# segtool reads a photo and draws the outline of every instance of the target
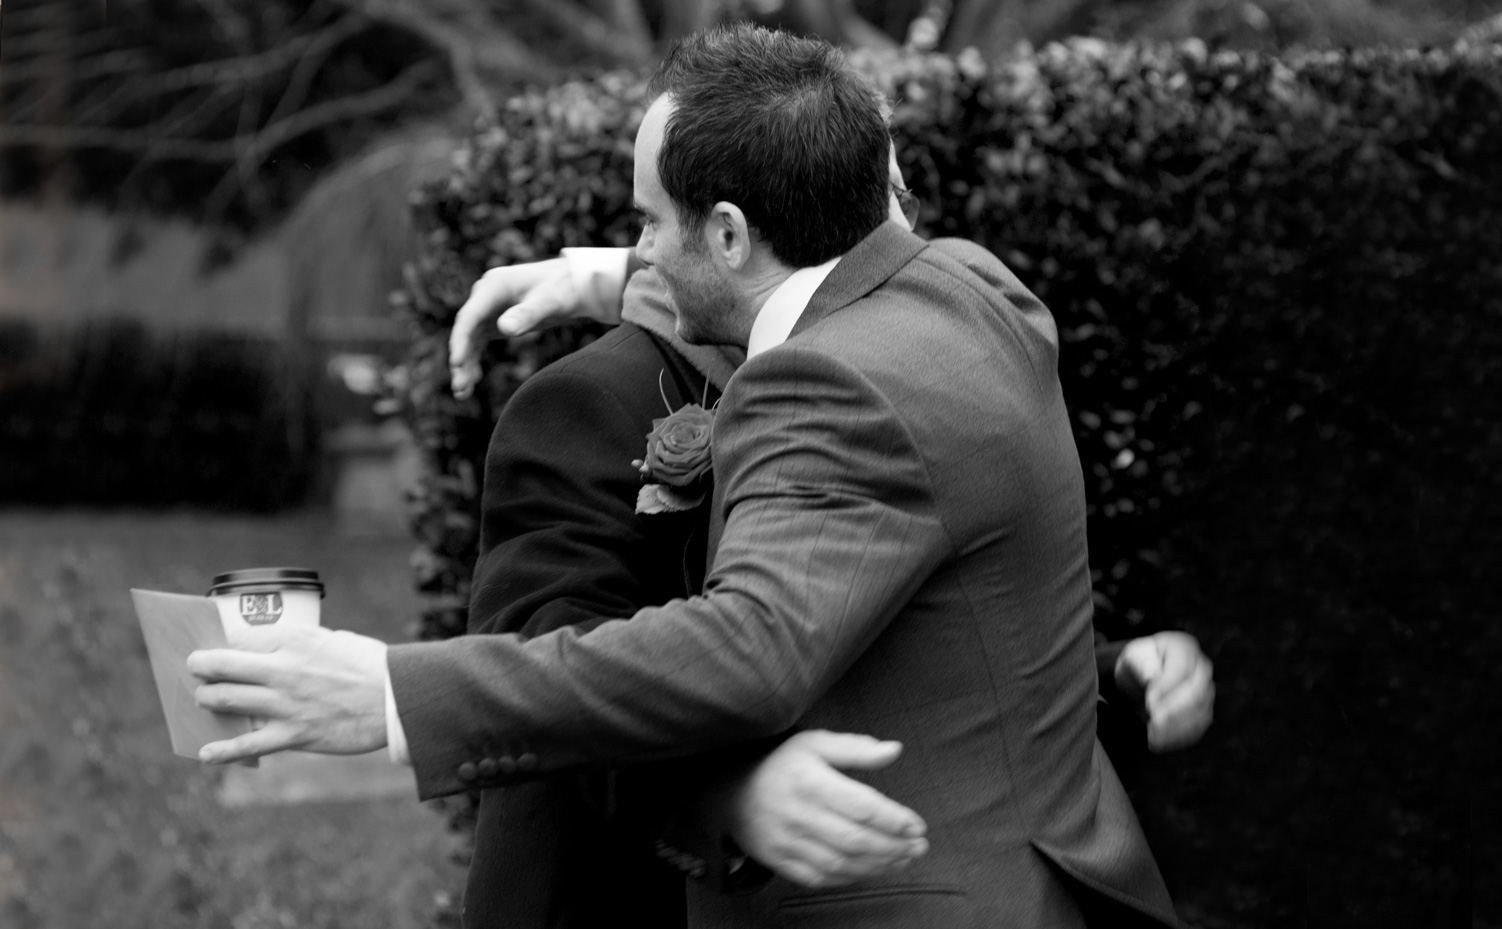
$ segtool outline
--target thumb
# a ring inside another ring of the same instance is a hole
[[[534,291],[521,301],[505,311],[497,322],[498,331],[504,336],[512,337],[530,333],[542,327],[547,323],[561,318],[557,301],[549,298],[548,294]]]
[[[799,747],[812,753],[831,765],[839,768],[869,770],[885,767],[895,762],[902,752],[902,743],[890,740],[880,740],[870,735],[847,733],[837,733],[824,730],[811,730],[794,737],[800,741]]]
[[[1157,677],[1161,674],[1163,658],[1156,642],[1150,636],[1131,640],[1122,652],[1118,663],[1117,683],[1127,694],[1142,697]]]
[[[497,323],[500,333],[508,337],[525,334],[551,324],[562,323],[572,319],[585,318],[571,278],[564,276],[545,281],[529,289],[522,298],[502,314]]]

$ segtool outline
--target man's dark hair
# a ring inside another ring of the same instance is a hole
[[[849,251],[888,216],[888,129],[877,92],[847,65],[841,52],[826,43],[744,24],[709,29],[684,39],[669,52],[648,86],[651,95],[671,94],[676,108],[667,123],[657,165],[662,186],[674,202],[679,221],[693,229],[703,224],[715,202],[726,201],[739,206],[779,260],[793,267],[814,266]]]

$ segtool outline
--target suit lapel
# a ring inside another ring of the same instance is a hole
[[[711,508],[707,528],[704,577],[706,581],[710,570],[713,567],[718,547],[722,537],[725,524],[723,509],[724,502],[722,492],[726,482],[718,479],[714,484],[710,504]],[[695,594],[703,591],[690,591]]]
[[[893,222],[883,223],[845,255],[817,290],[790,333],[790,338],[873,291],[927,247],[925,241]]]

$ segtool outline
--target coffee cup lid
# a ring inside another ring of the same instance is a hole
[[[284,590],[292,589],[315,590],[324,597],[324,586],[316,570],[293,567],[270,567],[245,569],[215,574],[208,596],[213,596],[234,591],[247,591],[253,588]]]

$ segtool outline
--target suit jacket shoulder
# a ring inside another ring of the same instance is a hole
[[[630,615],[641,606],[684,596],[696,578],[684,576],[685,546],[701,513],[666,515],[645,520],[634,511],[641,480],[631,460],[642,456],[653,420],[680,406],[705,399],[705,379],[651,332],[626,323],[590,345],[542,370],[526,381],[505,406],[492,435],[482,493],[481,544],[472,590],[469,631],[538,634],[567,625]]]

